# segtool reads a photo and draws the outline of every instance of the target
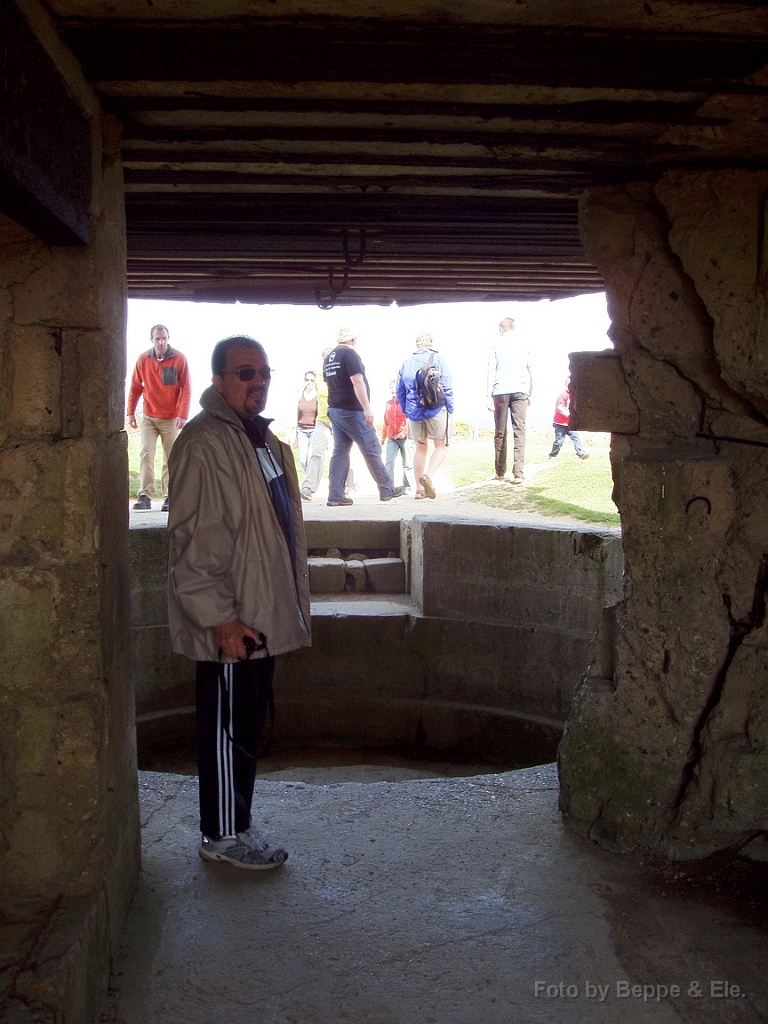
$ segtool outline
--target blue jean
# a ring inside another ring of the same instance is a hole
[[[309,461],[312,451],[312,444],[314,429],[297,427],[297,441],[299,461],[306,475]]]
[[[333,429],[334,447],[329,466],[329,501],[340,500],[345,497],[345,482],[349,468],[351,447],[353,443],[357,444],[365,460],[366,464],[378,487],[380,498],[388,498],[394,495],[394,488],[381,460],[381,447],[373,426],[366,425],[363,412],[330,408],[328,414]]]
[[[557,424],[553,424],[555,433],[555,437],[552,449],[548,457],[555,458],[558,454],[567,435],[573,443],[577,455],[581,455],[584,450],[579,437],[575,431],[571,431],[567,425]]]
[[[403,476],[406,489],[410,491],[415,488],[415,483],[412,465],[413,443],[407,438],[399,439],[387,438],[385,449],[385,467],[391,482],[394,483],[394,466],[398,452],[401,454],[403,466]]]

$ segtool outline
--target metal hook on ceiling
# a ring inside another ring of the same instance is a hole
[[[334,308],[337,299],[346,289],[348,285],[349,271],[346,265],[343,269],[343,274],[340,286],[337,286],[335,281],[336,269],[333,265],[328,268],[328,287],[330,295],[330,299],[327,303],[322,299],[321,286],[318,285],[315,290],[316,303],[320,309],[327,310]]]
[[[342,230],[342,248],[345,262],[347,266],[361,266],[365,258],[367,241],[365,228],[358,228],[359,238],[359,246],[357,256],[351,256],[349,249],[349,233],[346,228]]]

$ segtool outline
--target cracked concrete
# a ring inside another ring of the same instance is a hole
[[[255,824],[290,849],[290,859],[282,870],[252,874],[198,860],[196,779],[143,772],[140,778],[144,843],[142,875],[102,1024],[336,1024],[347,1019],[372,1024],[505,1024],[539,1022],[608,1024],[753,1023],[768,1016],[768,934],[754,922],[765,915],[763,865],[749,865],[737,891],[734,865],[699,882],[683,868],[656,867],[635,857],[615,858],[566,831],[557,810],[557,776],[553,765],[469,778],[313,785],[302,782],[256,780]],[[728,981],[727,998],[710,989]],[[633,997],[631,985],[650,986]]]
[[[681,776],[679,790],[671,808],[675,817],[683,805],[689,790],[694,780],[695,771],[701,760],[702,753],[701,744],[702,733],[721,702],[729,670],[739,649],[750,634],[764,626],[766,615],[766,593],[768,589],[768,557],[764,556],[760,565],[756,581],[752,608],[744,618],[737,620],[731,614],[730,594],[723,593],[723,602],[727,610],[730,627],[730,639],[727,652],[722,666],[716,677],[711,694],[703,706],[700,716],[694,725],[689,751]]]
[[[668,857],[686,861],[737,848],[768,832],[765,780],[768,761],[764,561],[768,538],[764,499],[768,474],[766,415],[768,388],[763,332],[765,288],[757,269],[764,263],[763,210],[766,173],[677,171],[666,172],[655,184],[641,183],[593,190],[581,199],[580,222],[586,253],[605,277],[617,366],[607,373],[625,394],[616,418],[614,395],[591,385],[606,375],[606,360],[597,358],[592,383],[583,358],[574,372],[574,429],[613,429],[611,454],[615,500],[621,512],[625,571],[623,599],[616,608],[613,655],[599,655],[610,674],[589,668],[577,693],[559,750],[563,809],[576,830],[611,850],[663,850]],[[581,395],[589,393],[586,419],[579,420]]]

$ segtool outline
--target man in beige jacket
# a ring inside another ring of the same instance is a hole
[[[311,644],[307,561],[298,483],[291,450],[276,438],[264,416],[271,374],[264,348],[252,338],[240,336],[219,341],[212,354],[213,381],[200,400],[203,411],[188,423],[170,454],[170,559],[169,620],[174,651],[195,660],[198,757],[202,842],[198,853],[205,860],[226,862],[243,869],[262,870],[277,867],[288,857],[285,850],[268,844],[251,830],[251,805],[259,745],[265,716],[271,701],[274,657]]]

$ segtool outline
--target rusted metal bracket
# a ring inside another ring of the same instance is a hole
[[[318,285],[315,290],[316,303],[320,309],[327,310],[334,308],[337,299],[346,289],[348,285],[349,273],[348,267],[344,266],[342,279],[339,287],[335,282],[336,268],[330,265],[328,272],[328,286],[330,297],[329,301],[325,302],[322,297],[322,287]]]
[[[349,233],[347,229],[342,229],[342,248],[345,262],[347,266],[361,266],[366,256],[367,237],[365,228],[358,228],[359,243],[357,256],[351,256],[349,249]]]

